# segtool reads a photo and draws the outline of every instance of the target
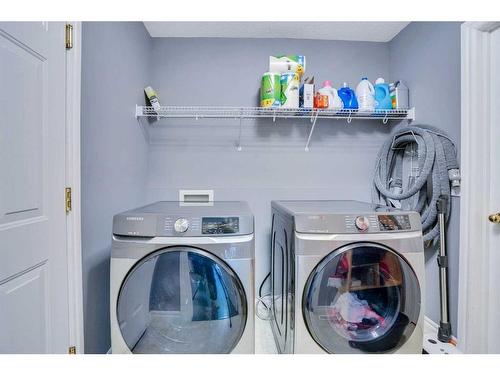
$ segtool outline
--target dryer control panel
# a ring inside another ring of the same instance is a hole
[[[272,208],[283,215],[291,217],[294,223],[294,231],[298,233],[317,234],[353,234],[376,233],[421,232],[422,227],[420,215],[416,212],[400,210],[393,208],[364,202],[352,201],[272,201]]]
[[[380,232],[403,231],[407,231],[412,229],[412,227],[409,214],[372,214],[370,215],[347,215],[344,217],[345,227],[346,231],[351,233],[370,232]]]
[[[411,225],[409,215],[403,214],[388,214],[384,215],[378,215],[378,222],[380,231],[385,231],[406,230],[411,230]]]

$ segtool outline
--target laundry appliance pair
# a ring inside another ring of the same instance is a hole
[[[424,263],[419,214],[395,211],[385,207],[350,201],[280,201],[272,203],[271,296],[271,324],[279,353],[420,353],[422,346],[423,307],[422,300]],[[111,264],[110,308],[112,353],[254,353],[254,218],[245,202],[211,202],[198,204],[179,202],[159,202],[114,216]]]

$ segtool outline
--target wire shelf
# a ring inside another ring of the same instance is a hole
[[[177,118],[192,118],[196,119],[207,118],[233,118],[237,119],[252,118],[310,118],[314,117],[328,119],[345,119],[349,121],[353,119],[374,120],[381,120],[385,123],[390,120],[414,120],[415,114],[414,108],[406,109],[378,110],[371,112],[348,109],[339,110],[319,109],[285,108],[240,107],[208,106],[162,106],[157,112],[152,106],[136,106],[136,117]]]
[[[379,110],[372,112],[349,109],[336,110],[330,109],[277,108],[247,107],[211,106],[163,106],[156,110],[151,106],[136,106],[136,111],[135,115],[140,124],[140,118],[171,119],[203,119],[207,118],[216,119],[234,119],[239,120],[239,132],[237,144],[237,149],[241,151],[242,123],[244,119],[270,118],[274,121],[277,119],[309,119],[312,125],[311,126],[305,147],[305,151],[309,151],[309,145],[318,119],[345,119],[349,124],[353,120],[375,120],[382,121],[383,124],[387,124],[391,120],[404,120],[411,121],[415,120],[415,108],[403,109]],[[147,125],[142,125],[143,130],[147,139],[149,138]],[[154,126],[158,126],[162,122],[157,122]]]

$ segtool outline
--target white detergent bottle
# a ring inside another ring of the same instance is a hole
[[[375,92],[374,87],[370,81],[364,76],[358,85],[357,84],[356,90],[356,94],[358,101],[359,109],[360,111],[373,112],[375,109]]]
[[[333,87],[331,85],[331,81],[327,80],[323,82],[323,87],[318,90],[319,94],[328,96],[328,109],[337,109],[339,110],[343,108],[343,103],[341,99],[338,95],[338,94],[337,90]]]

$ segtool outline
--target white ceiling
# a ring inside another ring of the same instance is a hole
[[[280,38],[303,39],[338,40],[357,41],[387,42],[393,39],[410,22],[144,22],[146,28],[152,37],[214,37],[237,38]]]

